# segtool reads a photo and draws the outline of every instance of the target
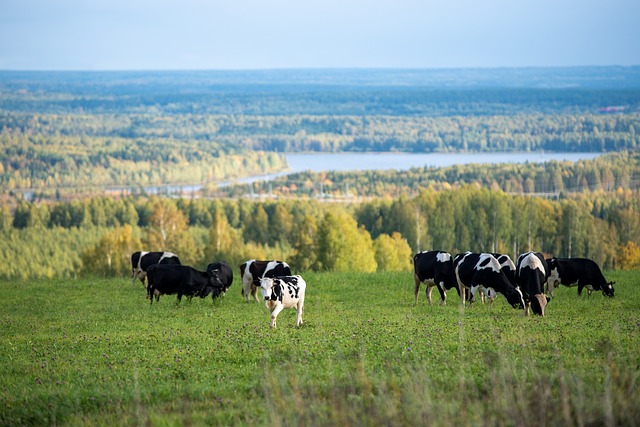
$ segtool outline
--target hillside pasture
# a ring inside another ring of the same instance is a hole
[[[165,296],[151,306],[141,285],[132,289],[130,279],[97,278],[3,282],[0,286],[0,338],[0,425],[349,425],[536,425],[636,425],[640,424],[640,276],[638,272],[609,271],[604,276],[616,282],[616,298],[606,298],[599,292],[578,298],[576,288],[559,287],[543,318],[525,316],[498,297],[493,308],[479,303],[465,310],[454,290],[445,306],[427,304],[423,285],[418,304],[414,305],[412,273],[303,273],[307,286],[303,327],[295,328],[295,309],[281,312],[277,329],[269,329],[269,314],[263,303],[244,303],[238,276],[226,296],[213,302],[210,298],[176,303],[176,296]]]

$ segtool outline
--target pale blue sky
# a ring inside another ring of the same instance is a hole
[[[632,0],[261,0],[0,0],[0,70],[128,70],[322,68],[429,68],[612,65],[640,65],[640,1]]]

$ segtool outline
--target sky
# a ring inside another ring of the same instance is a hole
[[[210,70],[308,68],[429,68],[554,67],[602,65],[640,65],[640,0],[243,0],[0,0],[0,70]]]

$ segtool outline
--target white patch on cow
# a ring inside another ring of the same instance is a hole
[[[436,258],[438,262],[447,262],[451,260],[451,255],[447,252],[441,252],[437,254]]]
[[[177,255],[173,253],[169,252],[163,252],[163,253],[160,258],[158,262],[159,265],[162,261],[162,260],[166,258],[177,257]]]
[[[533,270],[537,269],[541,271],[544,276],[545,272],[545,269],[541,261],[533,252],[529,252],[523,256],[522,261],[520,264],[520,274],[523,267],[528,267]]]
[[[475,267],[476,270],[485,269],[490,269],[497,273],[499,273],[501,270],[500,264],[498,262],[491,254],[485,253],[481,253],[479,259],[479,260]],[[487,265],[482,265],[485,261]],[[490,261],[486,262],[487,258]]]

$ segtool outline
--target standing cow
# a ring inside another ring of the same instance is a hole
[[[217,286],[221,289],[223,294],[227,291],[232,284],[233,280],[233,272],[230,266],[225,262],[221,261],[209,264],[207,268],[207,273],[211,274]]]
[[[135,286],[135,281],[138,277],[144,286],[145,284],[145,279],[147,275],[147,271],[150,266],[155,264],[176,265],[182,265],[177,255],[170,252],[142,252],[138,251],[131,255],[132,273],[132,287]]]
[[[421,282],[427,285],[426,294],[429,304],[432,304],[431,292],[433,287],[436,285],[441,296],[441,305],[446,305],[446,291],[454,287],[460,296],[460,292],[456,278],[452,256],[447,252],[435,250],[433,251],[426,251],[419,253],[414,256],[414,282],[415,304],[417,304],[419,291]]]
[[[603,295],[610,297],[614,296],[613,282],[607,282],[598,265],[593,260],[584,258],[551,258],[546,260],[547,261],[550,274],[547,284],[547,288],[550,295],[553,296],[553,290],[560,284],[570,287],[577,284],[578,288],[578,295],[581,295],[583,288],[587,288],[589,297],[592,291],[602,290]]]
[[[281,276],[289,276],[292,274],[289,265],[285,262],[274,260],[264,261],[258,260],[248,260],[240,266],[240,271],[242,282],[242,288],[241,293],[244,298],[245,296],[247,303],[252,296],[258,302],[257,290],[260,286],[260,280],[266,277],[271,278]]]
[[[194,295],[203,298],[211,293],[213,299],[219,296],[223,293],[223,289],[219,284],[214,275],[213,269],[209,268],[203,272],[188,266],[176,265],[155,264],[149,267],[147,271],[148,275],[148,282],[147,293],[152,305],[154,296],[157,302],[161,295],[166,295],[177,294],[177,301],[180,302],[183,295],[191,299]]]
[[[260,281],[260,287],[262,295],[266,305],[270,312],[271,321],[270,325],[271,329],[276,327],[276,319],[279,313],[285,308],[296,308],[297,315],[296,318],[296,326],[300,326],[303,322],[302,319],[306,287],[306,283],[301,276],[285,276],[274,278],[262,278]]]
[[[465,303],[466,295],[466,291],[470,290],[469,307],[475,301],[475,297],[478,291],[485,292],[491,296],[494,293],[500,293],[504,295],[510,305],[515,308],[524,308],[524,302],[522,294],[520,290],[513,286],[502,271],[500,265],[494,256],[488,253],[477,253],[468,252],[457,254],[454,259],[454,266],[463,304]],[[490,302],[494,301],[491,297]]]
[[[544,316],[546,306],[548,301],[544,293],[545,284],[549,276],[549,270],[546,261],[541,253],[531,251],[520,255],[517,260],[516,275],[516,280],[523,294],[526,305],[526,314],[528,317],[530,308],[537,315]]]

